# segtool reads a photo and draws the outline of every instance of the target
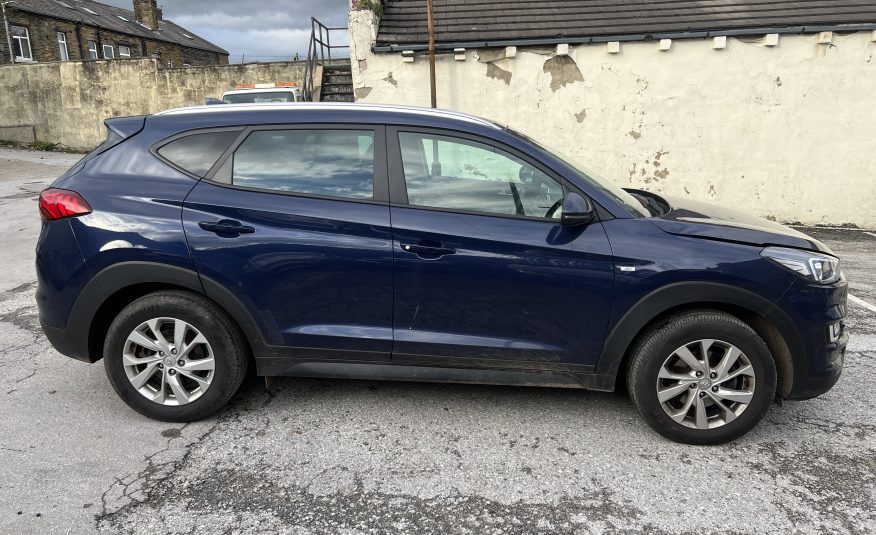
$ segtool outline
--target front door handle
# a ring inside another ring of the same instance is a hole
[[[456,250],[452,248],[437,246],[418,244],[413,244],[401,243],[400,245],[403,251],[416,254],[421,257],[430,258],[436,258],[441,256],[455,254]]]
[[[199,223],[199,227],[207,231],[215,233],[221,236],[238,236],[242,234],[250,234],[255,232],[254,228],[250,226],[246,226],[235,220],[224,219],[216,222],[208,222],[204,221]]]

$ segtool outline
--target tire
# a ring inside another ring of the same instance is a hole
[[[651,427],[666,438],[687,444],[710,445],[732,441],[754,428],[767,413],[775,396],[777,377],[774,359],[765,343],[751,327],[734,316],[719,311],[697,310],[671,316],[646,332],[633,349],[627,380],[627,385],[632,399],[640,414]],[[704,346],[709,359],[708,372],[702,357]]]
[[[104,344],[103,359],[108,378],[119,397],[134,410],[152,419],[171,422],[190,422],[208,417],[223,408],[240,387],[247,370],[249,358],[248,346],[241,332],[223,311],[211,302],[193,293],[178,291],[159,291],[139,298],[124,308],[110,325]],[[156,331],[161,333],[165,344],[160,343]],[[176,338],[176,332],[183,332],[184,338]],[[179,341],[180,349],[173,343]]]

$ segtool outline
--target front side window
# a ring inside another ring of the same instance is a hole
[[[103,45],[103,55],[104,59],[114,59],[115,55],[114,53],[114,49],[112,45]]]
[[[94,41],[88,41],[88,48],[90,59],[95,60],[99,59],[98,52],[98,44]]]
[[[67,46],[66,35],[64,32],[57,32],[57,39],[59,47],[59,56],[61,61],[65,61],[69,60],[69,55]]]
[[[120,44],[119,49],[119,57],[122,58],[130,58],[131,56],[131,51],[130,47],[126,46],[121,46]]]
[[[599,189],[630,210],[633,214],[643,217],[647,217],[652,215],[645,205],[612,181],[607,179],[602,178],[590,171],[586,171],[579,164],[575,163],[569,158],[564,156],[556,150],[543,146],[538,142],[520,133],[506,128],[507,132],[524,140],[566,164],[569,168],[577,174],[580,179]]]
[[[563,195],[562,185],[536,168],[514,156],[492,146],[464,139],[428,134],[400,132],[399,140],[409,204],[413,205],[462,211],[554,219],[559,218]]]
[[[256,131],[250,134],[233,155],[231,183],[238,186],[324,196],[358,199],[372,199],[374,178],[374,131],[316,129],[312,130],[282,130]]]
[[[29,32],[27,28],[13,25],[9,27],[12,39],[13,53],[16,60],[24,60],[31,61],[33,58],[29,37]]]
[[[219,131],[194,134],[173,141],[161,147],[158,151],[160,155],[177,166],[197,176],[203,177],[209,171],[219,158],[239,135],[240,131]]]

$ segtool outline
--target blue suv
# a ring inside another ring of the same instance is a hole
[[[735,439],[757,425],[775,399],[806,399],[828,391],[840,377],[847,338],[845,327],[847,284],[835,257],[824,244],[790,228],[720,207],[617,186],[581,169],[554,151],[500,124],[450,111],[374,105],[270,104],[199,107],[107,120],[108,139],[40,195],[42,227],[37,250],[38,300],[42,329],[57,351],[90,364],[102,358],[114,390],[133,410],[162,421],[191,421],[215,413],[237,392],[249,365],[260,375],[480,383],[612,390],[625,387],[645,421],[662,435],[684,443],[711,444]]]

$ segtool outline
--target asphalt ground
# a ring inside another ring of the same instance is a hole
[[[258,378],[249,380],[227,409],[214,418],[185,426],[150,421],[129,409],[113,393],[101,364],[89,365],[58,355],[40,332],[35,304],[34,246],[39,229],[35,194],[77,157],[0,149],[0,448],[0,533],[672,533],[876,533],[876,312],[852,300],[849,307],[850,344],[843,378],[832,391],[814,400],[776,405],[754,431],[730,445],[697,448],[668,442],[645,426],[627,397],[617,394],[554,389],[277,378],[269,392]],[[876,235],[854,230],[803,229],[828,243],[842,259],[852,296],[876,305]]]

